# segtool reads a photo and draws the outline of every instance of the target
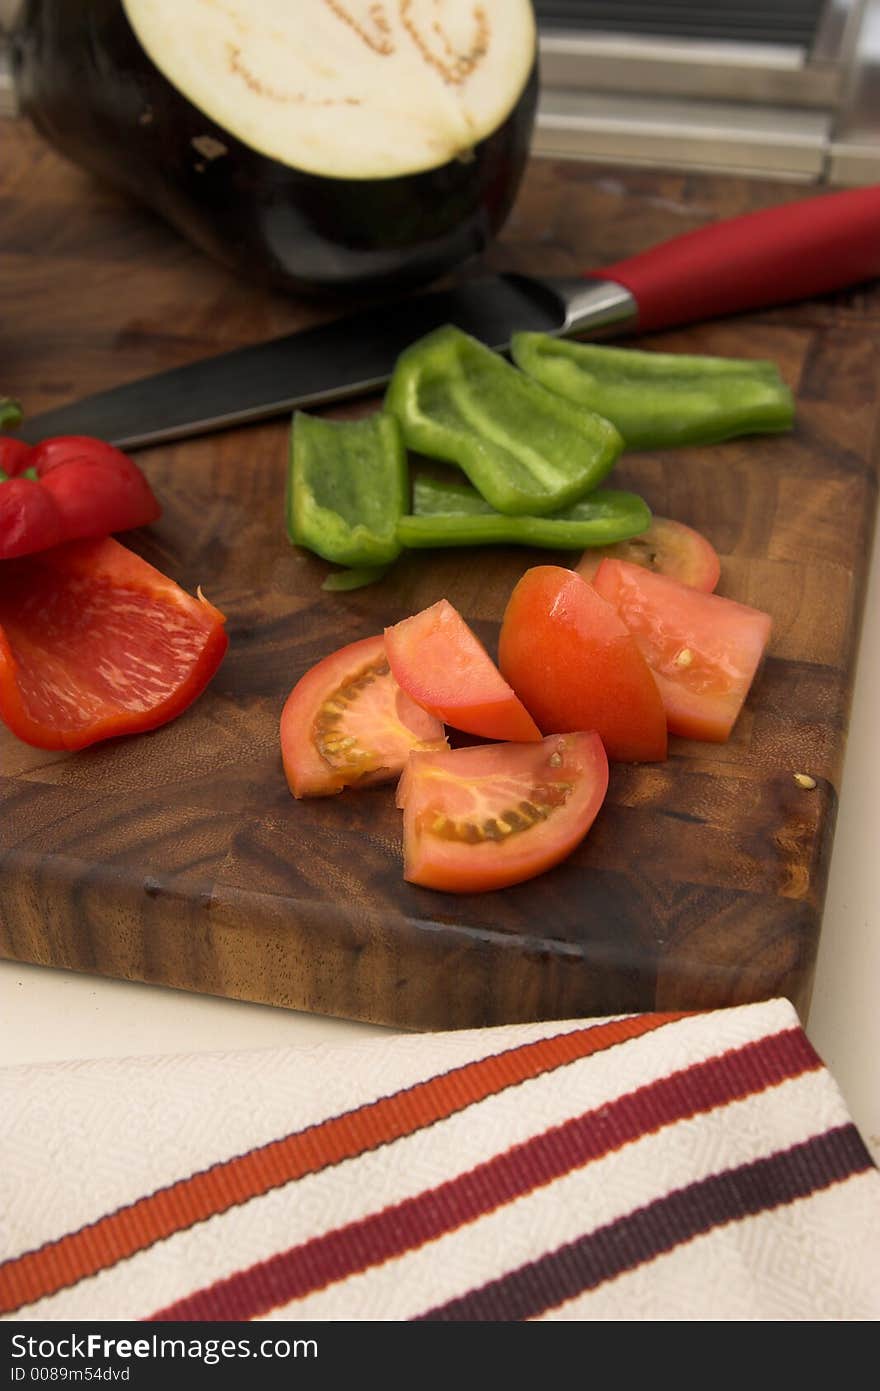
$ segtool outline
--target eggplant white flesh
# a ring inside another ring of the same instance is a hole
[[[483,250],[504,223],[519,187],[531,139],[538,88],[536,29],[531,0],[69,0],[25,0],[14,36],[13,63],[22,111],[60,152],[142,200],[203,249],[247,277],[298,290],[368,291],[429,280]]]
[[[504,122],[526,85],[534,56],[535,34],[531,6],[521,0],[403,0],[378,5],[370,0],[230,0],[220,5],[200,0],[122,0],[130,24],[149,57],[170,82],[218,124],[262,154],[313,174],[354,179],[385,178],[430,169],[469,153]]]

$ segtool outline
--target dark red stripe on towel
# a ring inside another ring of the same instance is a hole
[[[181,1299],[151,1316],[153,1320],[236,1321],[249,1320],[432,1241],[567,1173],[674,1122],[720,1106],[821,1066],[820,1061],[799,1027],[754,1041],[655,1081],[583,1115],[549,1129],[434,1188],[314,1238]]]
[[[650,1203],[545,1256],[419,1316],[422,1321],[519,1321],[532,1319],[712,1229],[801,1199],[873,1167],[873,1162],[853,1124],[848,1124],[814,1137],[791,1148],[688,1185]]]
[[[187,1176],[29,1252],[0,1264],[0,1313],[9,1313],[73,1285],[205,1220],[295,1180],[370,1151],[432,1125],[499,1092],[654,1031],[685,1017],[679,1012],[629,1016],[537,1039],[462,1065]]]

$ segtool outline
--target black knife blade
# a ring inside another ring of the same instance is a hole
[[[405,347],[440,324],[453,323],[495,349],[504,350],[515,328],[558,333],[591,324],[597,331],[635,315],[635,302],[622,286],[601,281],[536,279],[504,274],[469,281],[448,290],[426,292],[363,310],[327,324],[221,354],[129,383],[27,419],[18,436],[31,444],[61,434],[93,435],[128,449],[281,415],[297,407],[311,406],[379,391],[387,383],[396,359]]]
[[[880,185],[826,193],[703,226],[582,277],[558,279],[501,274],[375,306],[310,330],[229,352],[121,386],[27,419],[21,437],[31,443],[57,434],[90,434],[129,448],[283,414],[298,406],[317,405],[382,389],[401,351],[432,328],[451,322],[498,351],[507,349],[512,332],[523,330],[596,337],[633,329],[644,332],[809,298],[880,276]]]

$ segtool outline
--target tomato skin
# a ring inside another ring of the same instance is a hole
[[[345,645],[319,661],[300,678],[285,701],[279,726],[283,767],[290,791],[297,798],[332,795],[349,786],[365,786],[398,778],[412,749],[447,748],[441,723],[414,703],[398,686],[388,666],[382,634]],[[337,745],[340,737],[356,739],[352,752]]]
[[[478,638],[451,604],[445,599],[385,630],[385,647],[392,672],[402,688],[422,707],[456,729],[488,739],[538,742],[542,737],[537,725],[502,675]]]
[[[667,755],[666,715],[656,682],[636,643],[612,606],[576,573],[558,566],[537,566],[526,572],[514,589],[505,610],[499,640],[499,667],[545,734],[590,729],[598,731],[611,761],[662,761]]]
[[[222,613],[203,598],[193,598],[169,578],[111,538],[96,541],[74,541],[34,555],[3,561],[3,583],[0,587],[0,718],[18,738],[39,748],[76,750],[112,737],[154,729],[178,716],[201,694],[216,671],[229,645]],[[109,676],[100,670],[106,662]]]
[[[635,637],[653,672],[665,706],[669,733],[714,743],[727,741],[759,667],[771,633],[772,621],[766,613],[715,594],[702,593],[670,578],[620,560],[605,559],[593,580],[594,589],[612,604]]]
[[[704,592],[714,592],[720,578],[721,564],[718,554],[707,538],[694,529],[674,520],[655,515],[646,532],[614,544],[586,550],[575,567],[578,574],[591,583],[604,558],[614,558],[642,565],[652,571],[667,575]]]
[[[593,731],[550,736],[537,743],[498,743],[410,755],[398,789],[398,804],[404,812],[404,878],[411,883],[451,893],[477,893],[503,888],[532,878],[564,860],[586,836],[604,800],[608,785],[608,760],[601,740]]]

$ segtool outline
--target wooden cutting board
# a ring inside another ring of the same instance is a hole
[[[459,898],[403,883],[400,820],[390,787],[298,804],[282,778],[277,729],[288,690],[320,656],[446,596],[493,647],[507,594],[529,564],[568,557],[513,549],[416,554],[401,561],[380,585],[343,595],[320,590],[329,567],[286,542],[283,507],[288,427],[285,420],[138,454],[165,508],[162,520],[127,543],[192,592],[198,585],[228,616],[231,650],[207,693],[181,718],[157,732],[66,755],[31,749],[0,728],[0,956],[403,1027],[448,1028],[622,1011],[716,1007],[785,994],[806,1017],[822,914],[877,497],[880,360],[880,290],[876,286],[822,301],[654,336],[652,347],[774,359],[797,394],[798,424],[790,436],[623,457],[611,481],[643,493],[654,510],[702,529],[723,556],[721,592],[768,611],[775,622],[768,656],[728,745],[674,741],[666,764],[613,767],[608,799],[584,846],[554,872],[506,892]],[[0,387],[31,411],[327,317],[328,308],[239,284],[154,219],[59,160],[26,127],[7,121],[0,130]],[[804,188],[720,176],[613,170],[574,162],[534,161],[506,230],[488,259],[494,267],[565,275],[605,263],[710,221],[804,196]],[[799,786],[797,772],[816,778],[815,791]]]

